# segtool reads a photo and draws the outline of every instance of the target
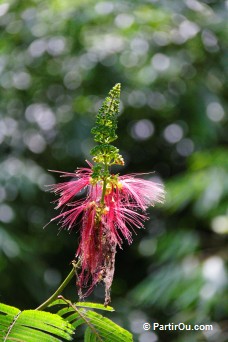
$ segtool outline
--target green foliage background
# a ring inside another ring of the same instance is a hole
[[[58,229],[54,223],[41,229],[55,214],[52,195],[45,192],[45,185],[58,181],[48,169],[72,171],[79,166],[85,166],[85,159],[91,159],[88,152],[94,146],[90,130],[94,123],[96,114],[104,98],[115,83],[122,82],[121,109],[118,126],[119,137],[117,145],[127,164],[116,171],[122,173],[156,171],[148,177],[164,181],[168,197],[165,206],[151,210],[151,218],[144,231],[138,231],[132,246],[126,246],[117,254],[116,273],[112,291],[112,305],[117,311],[109,316],[134,333],[135,341],[227,341],[228,300],[227,285],[228,180],[227,135],[227,23],[226,19],[227,1],[205,0],[98,1],[89,0],[11,1],[0,1],[0,84],[1,90],[0,113],[0,270],[1,274],[0,301],[23,309],[34,308],[50,295],[69,271],[78,241],[78,231],[57,233]],[[143,331],[142,322],[214,324],[213,332],[195,332]],[[103,302],[103,287],[97,287],[90,301]],[[73,283],[66,291],[65,296],[77,302],[76,290]]]

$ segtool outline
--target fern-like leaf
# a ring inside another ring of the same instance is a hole
[[[34,310],[29,310],[21,311],[17,308],[0,303],[0,341],[7,342],[17,341],[18,342],[38,342],[36,341],[48,342],[71,341],[74,332],[74,328],[68,321],[64,321],[64,319],[58,315],[47,312],[40,311]]]
[[[113,312],[115,311],[113,307],[109,306],[104,306],[103,304],[90,302],[78,302],[74,304],[77,307],[81,307],[89,309],[93,309],[105,311]],[[60,299],[56,300],[49,305],[49,307],[54,306],[59,304],[62,305],[62,304],[65,305],[65,301],[64,303],[63,299]]]
[[[87,326],[84,337],[84,342],[132,342],[133,340],[132,334],[115,323],[109,319],[98,313],[88,309],[97,309],[111,311],[115,311],[110,307],[106,307],[100,304],[92,303],[84,303],[80,302],[74,304],[69,301],[62,298],[52,303],[51,306],[60,305],[62,306],[57,313],[59,315],[70,323],[77,329],[81,324]]]

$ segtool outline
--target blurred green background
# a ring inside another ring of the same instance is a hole
[[[122,82],[121,105],[118,128],[119,138],[117,144],[127,164],[116,171],[122,173],[155,171],[149,178],[164,182],[168,197],[164,206],[153,208],[145,230],[138,231],[131,246],[126,245],[117,253],[115,278],[112,289],[112,304],[117,311],[109,317],[134,333],[135,341],[144,342],[169,341],[187,342],[204,341],[228,341],[228,283],[227,279],[228,243],[228,172],[227,92],[227,1],[211,0],[172,0],[98,1],[90,0],[12,1],[0,1],[0,160],[0,301],[22,308],[34,308],[51,294],[68,273],[78,244],[78,231],[58,233],[56,222],[42,228],[56,214],[53,202],[54,196],[45,191],[45,186],[60,180],[47,169],[73,172],[79,166],[86,166],[85,159],[91,160],[89,152],[94,143],[89,131],[94,124],[95,116],[104,98],[115,83]],[[143,322],[206,324],[213,324],[213,332],[173,331],[142,331]],[[88,300],[102,302],[105,290],[99,285]],[[77,301],[76,289],[73,283],[64,292],[65,296]]]

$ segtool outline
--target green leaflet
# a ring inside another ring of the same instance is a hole
[[[102,338],[101,341],[108,342],[128,342],[133,341],[133,339],[131,333],[117,325],[109,319],[93,311],[87,311],[86,315],[90,322],[96,330],[100,337]]]
[[[103,304],[87,302],[78,302],[75,304],[77,307],[81,307],[93,309],[97,309],[106,311],[110,311],[112,312],[116,310],[110,306],[104,306]]]
[[[97,338],[96,335],[94,335],[90,328],[87,328],[84,335],[84,342],[97,342]]]
[[[50,306],[59,305],[62,307],[57,313],[65,319],[70,323],[76,328],[80,325],[85,324],[87,327],[85,331],[84,340],[86,342],[132,342],[133,340],[132,334],[115,323],[102,315],[87,309],[99,309],[109,311],[113,311],[113,308],[109,307],[104,307],[103,305],[94,303],[81,303],[81,302],[73,304],[69,301],[65,301],[64,299],[59,299],[51,304]]]
[[[107,311],[111,311],[111,312],[115,311],[113,307],[109,306],[104,306],[103,304],[90,302],[76,302],[74,305],[77,307],[81,307],[93,309],[97,309]],[[49,305],[49,307],[57,305],[61,305],[65,306],[67,304],[61,299],[57,299]],[[67,308],[66,309],[67,311]]]
[[[4,342],[9,341],[32,342],[42,341],[43,342],[71,341],[74,330],[73,326],[68,322],[58,315],[47,312],[40,311],[34,310],[29,310],[21,311],[17,308],[0,303],[0,340]]]

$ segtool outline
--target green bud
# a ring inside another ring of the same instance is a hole
[[[120,94],[121,88],[120,82],[111,89],[108,95],[105,99],[97,115],[95,125],[90,132],[94,135],[94,141],[100,143],[92,149],[90,153],[93,157],[93,161],[96,163],[93,168],[92,178],[97,179],[102,179],[102,177],[108,177],[109,174],[108,167],[115,164],[124,165],[123,157],[119,154],[119,150],[114,146],[109,144],[117,139],[116,128],[117,130],[117,117],[119,113]]]
[[[117,139],[117,136],[115,132],[117,128],[117,116],[119,112],[120,93],[121,87],[119,83],[113,87],[109,93],[108,97],[106,97],[97,115],[96,120],[95,127],[92,128],[91,132],[94,136],[94,141],[101,143],[109,143]]]

